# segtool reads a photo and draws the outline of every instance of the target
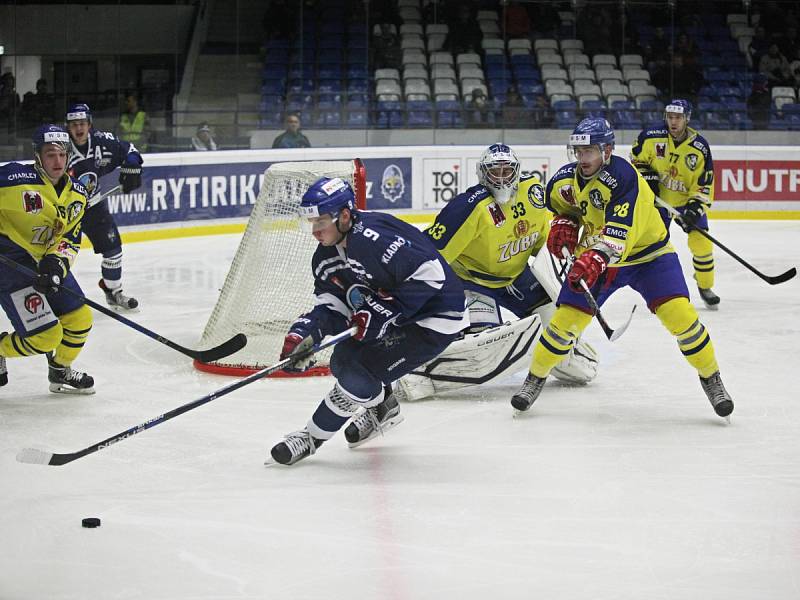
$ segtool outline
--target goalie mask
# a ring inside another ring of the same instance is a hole
[[[490,146],[480,157],[477,167],[477,175],[479,183],[488,189],[498,203],[503,204],[507,203],[517,191],[520,177],[521,165],[512,149],[504,144],[497,143]]]
[[[345,181],[340,178],[332,178],[323,177],[310,186],[302,198],[299,208],[301,226],[305,231],[315,232],[326,228],[337,221],[341,210],[346,208],[353,212],[355,211],[355,197],[351,186]]]

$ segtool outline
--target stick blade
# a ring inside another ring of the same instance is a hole
[[[17,453],[16,460],[22,463],[31,464],[50,465],[53,457],[53,453],[46,452],[38,449],[26,448]]]
[[[767,277],[766,280],[769,284],[774,285],[782,283],[787,281],[795,277],[797,273],[797,268],[793,267],[782,274],[775,276]]]
[[[242,333],[238,333],[230,339],[223,343],[213,348],[198,352],[196,358],[202,362],[212,362],[230,355],[244,348],[247,343],[247,337]]]
[[[621,326],[614,330],[612,334],[608,339],[613,342],[623,335],[623,334],[631,323],[637,305],[634,305],[628,318],[626,322]]]

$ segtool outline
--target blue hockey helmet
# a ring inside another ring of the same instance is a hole
[[[72,146],[69,135],[62,127],[51,124],[38,127],[35,131],[32,137],[32,144],[34,156],[34,165],[41,175],[49,177],[44,168],[41,158],[41,153],[45,145],[52,144],[56,146],[67,154],[67,161],[72,150]]]
[[[664,115],[665,121],[667,113],[676,113],[685,115],[687,124],[690,120],[693,108],[691,102],[685,99],[672,99],[664,110]]]
[[[322,177],[312,184],[302,197],[299,210],[302,222],[328,215],[331,217],[331,222],[337,220],[342,209],[347,208],[351,211],[355,211],[355,196],[350,184],[338,177],[334,178]],[[327,226],[328,222],[319,226]]]
[[[507,144],[495,143],[488,147],[481,156],[477,165],[477,175],[479,183],[490,191],[495,200],[501,204],[507,203],[518,188],[521,169],[521,164],[514,152]]]
[[[615,139],[614,132],[610,124],[605,118],[595,117],[587,117],[580,121],[569,138],[569,147],[598,145],[602,151],[606,145],[613,148],[615,144]]]
[[[92,121],[92,114],[88,105],[84,103],[78,103],[76,104],[72,104],[68,109],[65,116],[65,120],[68,125],[71,121],[87,120],[91,125]]]

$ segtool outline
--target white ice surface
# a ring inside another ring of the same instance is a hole
[[[369,445],[349,451],[341,434],[294,468],[262,466],[269,448],[286,433],[302,427],[333,380],[260,381],[118,444],[59,468],[16,463],[15,453],[28,446],[59,452],[75,451],[224,386],[230,379],[194,371],[189,359],[100,314],[77,366],[94,375],[98,394],[86,398],[48,393],[45,358],[9,360],[10,382],[0,392],[0,600],[437,599],[560,599],[739,600],[800,598],[800,406],[797,389],[800,341],[800,278],[779,286],[769,286],[716,250],[719,312],[698,309],[713,337],[725,382],[737,403],[730,426],[714,415],[692,371],[656,318],[640,305],[628,332],[612,345],[592,323],[587,336],[600,350],[602,365],[595,383],[580,389],[549,382],[531,412],[514,420],[509,402],[523,374],[446,399],[404,405],[405,423]],[[181,344],[195,347],[237,245],[238,235],[130,244],[125,247],[126,289],[142,301],[138,322]],[[713,233],[766,273],[778,273],[797,263],[800,222],[714,222]],[[84,251],[74,271],[91,297],[100,302],[98,257]],[[621,323],[638,297],[625,290],[604,307],[610,324]],[[81,517],[101,517],[100,529],[82,529]],[[674,233],[686,271],[685,235]]]

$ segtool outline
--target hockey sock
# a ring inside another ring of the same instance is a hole
[[[575,340],[591,321],[592,316],[568,305],[562,305],[555,312],[550,322],[543,332],[534,349],[530,372],[537,377],[546,378],[554,366],[566,359]]]
[[[102,254],[104,255],[101,264],[101,273],[106,286],[110,290],[114,290],[119,288],[123,285],[121,281],[122,275],[122,250],[117,250]]]
[[[70,366],[81,351],[92,327],[92,314],[90,309],[85,304],[79,308],[71,312],[61,316],[59,319],[63,327],[63,335],[60,343],[55,350],[54,360],[58,365],[65,366]]]
[[[679,349],[687,360],[698,372],[701,376],[706,378],[719,370],[712,342],[709,333],[700,321],[696,311],[686,298],[675,298],[659,306],[656,310],[656,314],[663,324],[677,340]]]
[[[15,332],[0,336],[0,355],[7,357],[23,357],[46,353],[52,350],[58,345],[59,341],[62,337],[62,327],[60,323],[56,322],[53,326],[32,336],[22,337]]]
[[[357,411],[359,404],[345,392],[337,383],[319,405],[306,426],[313,437],[323,440],[330,439]]]
[[[703,236],[698,231],[691,231],[688,235],[688,245],[693,257],[694,276],[699,288],[706,289],[712,288],[714,284],[714,269],[713,246],[710,240]]]

